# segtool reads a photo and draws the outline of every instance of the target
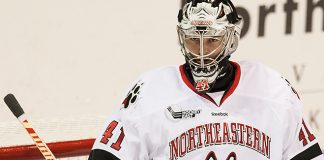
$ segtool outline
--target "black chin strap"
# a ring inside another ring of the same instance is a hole
[[[209,92],[214,92],[225,91],[229,89],[233,82],[235,77],[235,68],[229,61],[227,57],[221,61],[219,65],[223,66],[224,68],[220,74],[218,75],[223,75],[224,73],[224,76],[220,77],[217,78],[216,81]],[[183,64],[184,68],[185,74],[188,79],[193,85],[195,84],[191,71],[190,67],[188,63]]]

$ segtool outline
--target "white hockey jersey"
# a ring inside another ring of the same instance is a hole
[[[119,108],[110,116],[92,148],[108,151],[120,159],[125,160],[206,160],[275,160],[302,159],[313,154],[317,155],[321,152],[312,130],[302,117],[302,106],[297,93],[290,85],[288,81],[283,78],[276,72],[262,64],[247,62],[231,62],[235,67],[235,78],[231,87],[225,92],[202,94],[197,92],[184,73],[183,66],[177,67],[165,67],[143,74],[130,90]]]

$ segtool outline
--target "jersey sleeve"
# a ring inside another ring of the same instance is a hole
[[[110,153],[108,154],[122,160],[127,159],[139,160],[143,160],[147,159],[148,155],[143,136],[141,134],[142,129],[140,123],[138,123],[140,117],[136,112],[137,103],[136,102],[139,97],[139,93],[142,83],[138,82],[128,93],[126,97],[122,102],[121,106],[117,108],[115,112],[109,116],[94,143],[92,151],[97,151],[91,154],[92,159],[100,160],[100,155],[96,155],[96,153]],[[99,149],[102,152],[97,152]]]
[[[289,143],[288,141],[288,146],[286,150],[285,156],[287,160],[308,160],[312,159],[321,155],[322,153],[321,149],[315,136],[313,131],[308,124],[304,119],[301,119],[300,123],[298,123],[297,127],[293,130],[292,134],[292,138]]]
[[[289,110],[286,115],[286,119],[285,124],[286,122],[287,129],[284,136],[284,140],[283,144],[285,145],[283,156],[285,160],[309,160],[319,156],[323,153],[322,152],[315,135],[306,118],[303,118],[303,109],[302,111],[303,106],[299,96],[294,88],[293,89],[290,85],[292,93],[289,96],[291,106]]]

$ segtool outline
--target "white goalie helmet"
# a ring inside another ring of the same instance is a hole
[[[189,65],[195,84],[196,89],[200,92],[206,92],[212,87],[206,87],[202,88],[198,86],[202,83],[209,86],[213,86],[218,78],[222,77],[221,72],[223,68],[220,63],[223,59],[227,58],[237,49],[240,36],[242,22],[241,18],[239,18],[234,6],[230,0],[189,0],[179,12],[178,19],[179,23],[177,29],[182,52],[185,57],[186,61]]]

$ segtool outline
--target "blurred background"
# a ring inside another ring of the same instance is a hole
[[[182,1],[172,1],[142,0],[138,1],[88,0],[0,0],[0,98],[9,93],[15,94],[36,129],[44,140],[48,142],[72,139],[92,138],[96,137],[105,119],[121,102],[130,84],[143,72],[166,65],[178,65],[184,62],[178,43],[176,30],[178,10]],[[324,106],[321,100],[324,96],[324,70],[323,65],[324,51],[324,0],[269,0],[265,1],[249,0],[233,0],[240,14],[244,19],[244,25],[238,50],[233,54],[232,61],[248,60],[261,62],[279,71],[283,76],[287,78],[299,93],[305,106],[304,114],[314,130],[323,149],[324,146]],[[2,100],[0,106],[0,146],[6,146],[33,143]]]

